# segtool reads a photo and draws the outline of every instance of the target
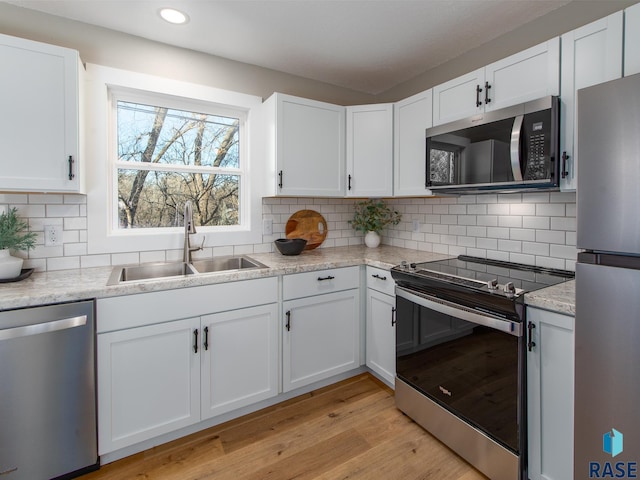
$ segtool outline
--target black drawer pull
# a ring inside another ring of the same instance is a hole
[[[279,188],[283,189],[283,172],[281,169],[278,174],[279,178],[279,182],[278,184]]]
[[[287,331],[290,331],[291,325],[291,310],[287,311],[285,315],[286,315],[287,319],[285,327],[286,327]]]
[[[387,280],[387,277],[385,276],[381,276],[377,274],[373,274],[372,277],[375,278],[385,281]]]
[[[480,85],[477,85],[476,88],[476,107],[480,107],[482,105],[482,101],[480,99],[480,93],[482,92],[482,88],[480,88]]]
[[[567,161],[570,157],[565,150],[562,155],[562,169],[561,176],[562,178],[566,178],[569,174],[567,170]]]
[[[204,328],[204,335],[203,342],[204,350],[207,351],[208,349],[208,338],[209,330],[208,326]]]
[[[194,337],[194,341],[193,346],[194,353],[197,353],[198,351],[198,329],[194,329],[193,333]]]
[[[391,325],[392,327],[395,326],[396,322],[396,308],[394,307],[392,307],[391,313],[392,311]]]
[[[328,275],[330,276],[324,277],[318,277],[317,280],[320,281],[332,280],[336,277]]]

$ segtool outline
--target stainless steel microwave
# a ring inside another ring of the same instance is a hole
[[[505,192],[529,190],[558,190],[560,171],[559,146],[560,110],[558,96],[549,96],[533,101],[426,129],[426,187],[437,193],[450,193],[455,194]]]

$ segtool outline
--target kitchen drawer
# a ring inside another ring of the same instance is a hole
[[[388,295],[395,296],[395,283],[389,271],[375,267],[367,266],[366,269],[366,275],[367,287]]]
[[[169,290],[100,299],[97,300],[97,332],[101,333],[159,323],[185,318],[278,302],[278,282],[277,277],[264,278]]]
[[[283,299],[287,300],[315,295],[335,292],[359,287],[359,266],[321,270],[296,274],[287,275],[283,277]]]

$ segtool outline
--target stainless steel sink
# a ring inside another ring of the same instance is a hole
[[[263,268],[268,268],[263,264],[245,256],[226,256],[203,260],[196,261],[191,264],[183,262],[151,264],[145,264],[133,266],[123,266],[114,268],[106,285],[117,285],[122,283],[147,280],[162,279],[192,275],[211,273],[221,273],[230,271]]]
[[[127,282],[184,276],[197,273],[189,263],[180,262],[174,263],[146,264],[132,266],[118,267],[114,268],[106,285],[115,285]]]
[[[211,259],[195,261],[192,264],[195,269],[198,273],[207,273],[222,272],[234,270],[239,270],[263,268],[268,268],[263,264],[245,256],[227,256],[225,257],[216,257]]]

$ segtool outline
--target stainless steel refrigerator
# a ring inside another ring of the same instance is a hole
[[[585,252],[579,253],[576,270],[574,465],[574,479],[605,478],[640,478],[640,74],[578,90],[578,140],[577,247]]]

